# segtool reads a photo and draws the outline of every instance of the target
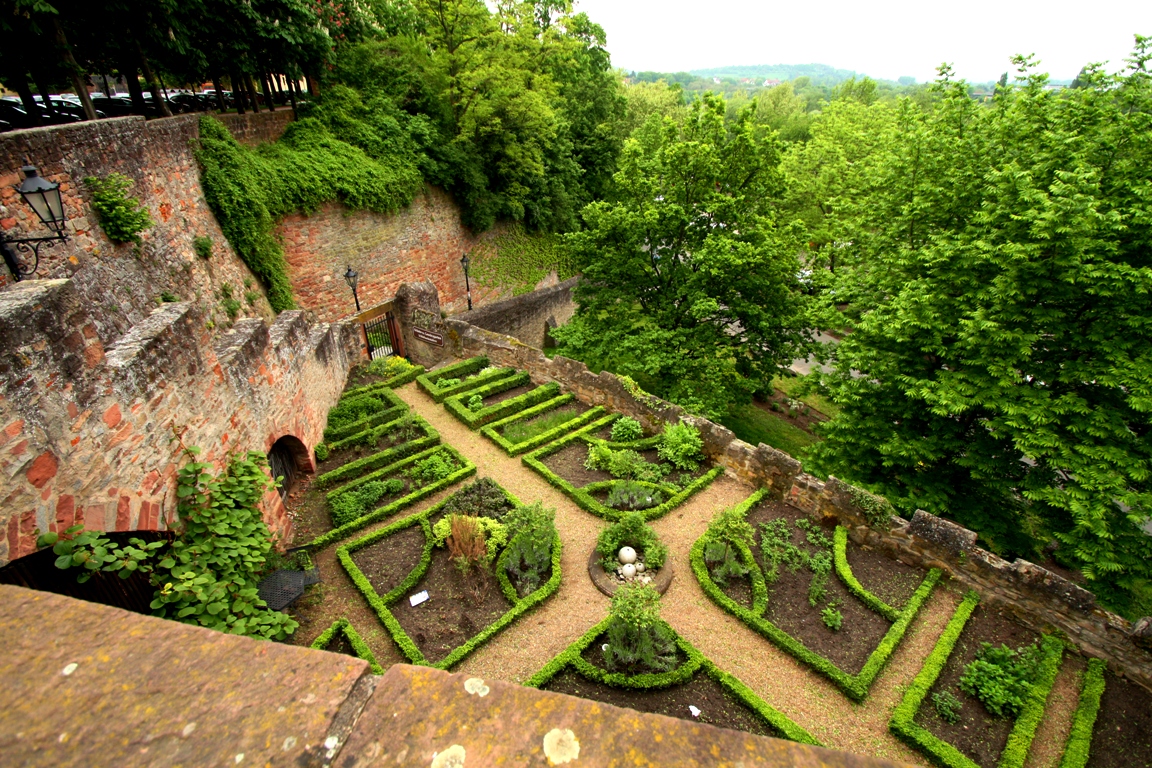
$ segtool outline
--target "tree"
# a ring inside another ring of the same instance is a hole
[[[729,130],[725,125],[723,100],[710,95],[693,105],[683,123],[654,117],[626,143],[615,179],[615,199],[592,203],[581,212],[586,229],[567,238],[584,277],[575,292],[579,308],[572,322],[556,331],[564,352],[633,377],[656,393],[699,413],[719,417],[734,403],[748,400],[751,392],[804,347],[804,300],[797,286],[799,229],[777,226],[772,206],[781,191],[776,139],[757,135],[750,110]]]
[[[973,527],[995,551],[1029,555],[1053,536],[1060,542],[1059,557],[1081,569],[1104,602],[1125,613],[1148,612],[1152,559],[1152,538],[1142,531],[1152,509],[1152,328],[1147,307],[1152,288],[1152,220],[1147,215],[1152,184],[1152,81],[1148,38],[1139,38],[1129,70],[1116,76],[1090,66],[1080,77],[1085,87],[1052,93],[1027,59],[1017,59],[1023,86],[998,89],[991,109],[976,106],[946,69],[936,87],[940,98],[930,110],[902,112],[899,130],[876,163],[871,194],[858,200],[850,269],[838,272],[834,301],[856,303],[861,317],[835,353],[836,371],[824,380],[844,412],[828,426],[812,457],[819,469],[852,478],[886,495],[906,513],[920,507]]]

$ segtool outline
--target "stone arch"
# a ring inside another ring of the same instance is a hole
[[[301,474],[314,472],[314,467],[309,449],[298,437],[289,434],[282,436],[275,440],[269,449],[268,454],[270,472],[273,478],[284,476],[284,481],[279,489],[279,494],[282,500],[287,495],[298,480]]]

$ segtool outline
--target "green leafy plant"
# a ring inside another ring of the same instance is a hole
[[[213,241],[210,237],[204,236],[197,236],[193,238],[193,250],[201,259],[209,259],[213,251]]]
[[[1035,644],[1014,650],[1004,645],[996,647],[989,643],[982,643],[975,660],[966,666],[960,680],[961,689],[977,697],[989,712],[998,717],[1011,717],[1019,714],[1029,690],[1036,678],[1041,660],[1040,650]]]
[[[821,617],[824,624],[833,631],[839,631],[842,626],[843,618],[842,614],[837,608],[830,604],[823,609],[821,613]]]
[[[660,491],[645,486],[630,480],[621,480],[613,485],[606,498],[604,504],[610,508],[624,510],[636,510],[645,509],[657,506],[663,502],[663,497]]]
[[[401,493],[405,490],[406,483],[401,478],[391,478],[387,480],[370,481],[337,496],[329,503],[333,522],[338,526],[348,523],[362,516],[384,497]]]
[[[643,437],[643,429],[639,421],[633,418],[625,416],[614,422],[611,429],[611,440],[618,442],[625,442],[637,440]]]
[[[177,302],[181,299],[175,295],[170,292],[166,291],[160,294],[158,298],[160,303],[172,303]]]
[[[413,479],[423,483],[430,483],[439,481],[449,476],[456,469],[450,457],[443,451],[439,451],[420,460],[414,465],[409,474]]]
[[[230,319],[235,320],[243,306],[233,297],[233,287],[228,283],[221,283],[219,290],[221,305]]]
[[[793,532],[784,518],[776,518],[760,524],[762,557],[765,564],[764,577],[767,584],[775,583],[779,577],[779,569],[782,564],[794,572],[805,565],[807,561],[806,553],[792,543]]]
[[[515,444],[525,442],[540,435],[550,432],[558,427],[571,421],[579,415],[575,408],[560,408],[528,421],[511,424],[503,430],[503,437],[509,442]]]
[[[538,501],[531,505],[516,507],[506,515],[505,524],[512,537],[503,562],[505,570],[518,583],[518,591],[521,596],[529,594],[539,588],[551,567],[552,546],[557,534],[555,524],[555,510],[544,506]]]
[[[711,578],[719,585],[726,586],[729,578],[749,575],[749,568],[741,562],[740,547],[750,547],[754,542],[754,530],[745,517],[746,510],[738,506],[724,509],[710,523],[704,535],[704,550],[703,555],[705,562],[711,565]]]
[[[476,282],[481,285],[511,290],[514,296],[530,291],[552,271],[556,272],[559,280],[563,281],[576,274],[575,267],[561,238],[554,234],[543,232],[526,232],[522,226],[517,226],[495,236],[481,241],[470,253]]]
[[[330,454],[330,450],[327,444],[322,442],[317,444],[314,450],[317,462],[322,462],[328,459]]]
[[[467,408],[474,413],[478,412],[484,408],[483,398],[479,395],[473,395],[468,399]]]
[[[172,542],[146,543],[134,538],[127,546],[117,546],[100,533],[73,526],[61,535],[50,533],[40,538],[39,544],[53,547],[58,568],[82,567],[78,580],[87,580],[95,570],[116,573],[124,579],[136,570],[147,574],[156,591],[151,605],[154,615],[232,633],[267,639],[282,639],[293,632],[298,624],[286,614],[269,610],[258,594],[257,583],[273,543],[258,506],[271,485],[265,472],[266,458],[255,452],[233,457],[217,476],[211,463],[194,461],[200,450],[191,446],[183,451],[189,462],[177,472],[177,511],[183,528]]]
[[[456,492],[444,503],[443,510],[445,515],[457,514],[491,518],[500,521],[513,509],[513,504],[500,486],[490,478],[481,478]]]
[[[448,546],[453,536],[467,528],[475,528],[485,545],[484,554],[487,563],[491,563],[508,540],[508,528],[501,522],[492,518],[457,514],[450,514],[444,516],[433,525],[433,546]],[[472,534],[462,534],[457,537],[458,543]]]
[[[435,381],[435,386],[442,389],[455,386],[461,383],[461,378],[442,378]]]
[[[661,542],[653,529],[647,525],[643,516],[639,513],[623,514],[619,521],[602,530],[598,537],[596,551],[602,557],[602,565],[606,571],[613,572],[618,565],[618,554],[620,549],[626,546],[631,547],[641,554],[646,567],[653,570],[661,568],[667,560],[668,548]]]
[[[941,691],[932,694],[932,700],[937,716],[942,720],[948,723],[953,724],[959,722],[962,708],[962,702],[953,694],[949,691]]]
[[[650,463],[637,451],[630,449],[614,450],[604,443],[598,442],[589,445],[585,468],[609,472],[613,477],[648,482],[660,482],[670,471],[669,466]]]
[[[137,198],[126,196],[133,183],[128,177],[118,173],[111,173],[106,178],[88,177],[83,180],[90,193],[92,208],[97,214],[102,228],[109,239],[116,243],[134,242],[139,246],[142,242],[139,234],[153,225],[147,209],[142,207]]]
[[[658,451],[660,457],[670,462],[678,469],[692,471],[698,467],[702,456],[703,442],[696,429],[687,424],[680,423],[666,425]]]
[[[255,307],[255,305],[261,296],[259,292],[250,290],[244,292],[244,298],[247,304],[251,307]]]
[[[890,518],[897,513],[890,503],[882,497],[857,487],[849,485],[848,489],[853,502],[862,512],[869,526],[877,530],[887,531],[890,526]]]
[[[605,663],[609,670],[622,670],[634,674],[638,672],[663,672],[674,668],[677,660],[675,635],[659,617],[659,594],[651,586],[637,583],[624,583],[618,587],[612,598],[603,652]]]
[[[404,358],[396,355],[374,359],[366,367],[366,372],[371,375],[389,379],[409,372],[417,367]]]

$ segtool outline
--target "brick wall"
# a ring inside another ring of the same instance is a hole
[[[302,311],[283,312],[270,327],[258,318],[245,319],[215,339],[206,327],[205,310],[191,302],[164,304],[109,346],[101,340],[95,312],[74,280],[26,281],[0,292],[0,528],[0,564],[33,551],[36,531],[63,530],[74,523],[105,530],[165,529],[175,518],[174,474],[183,462],[174,429],[185,444],[204,447],[206,460],[222,464],[231,451],[267,451],[279,437],[294,436],[310,451],[320,439],[328,411],[341,394],[349,367],[360,355],[358,333],[346,324],[316,324]],[[264,517],[274,531],[288,539],[292,526],[274,490],[265,498]]]
[[[548,328],[554,328],[567,322],[575,312],[576,305],[572,297],[572,292],[579,278],[572,278],[553,287],[533,291],[514,297],[497,301],[469,312],[459,314],[456,318],[475,326],[513,337],[526,344],[539,348],[544,348]]]
[[[41,251],[39,278],[71,278],[103,343],[109,344],[150,315],[163,291],[200,305],[217,334],[226,331],[229,321],[220,304],[220,287],[227,282],[242,305],[241,316],[273,317],[259,283],[227,243],[203,197],[192,145],[198,137],[198,116],[188,115],[147,121],[138,116],[0,133],[0,226],[10,237],[46,235],[46,231],[15,191],[22,179],[19,168],[27,162],[38,166],[41,175],[61,185],[68,223],[69,241]],[[99,227],[82,180],[89,176],[105,176],[116,171],[135,181],[130,193],[146,206],[155,224],[142,234],[143,245],[111,243]],[[195,236],[208,236],[215,242],[212,257],[206,260],[195,255],[191,244]],[[0,266],[0,289],[12,281],[6,269]],[[278,121],[283,113],[264,113],[250,117]],[[246,289],[256,292],[254,306],[242,299]]]
[[[927,568],[936,566],[967,587],[978,590],[984,600],[1010,610],[1022,622],[1040,631],[1062,630],[1086,654],[1104,658],[1133,679],[1152,689],[1152,619],[1146,618],[1134,623],[1098,607],[1093,594],[1059,575],[1022,559],[1008,562],[976,546],[976,533],[920,510],[910,522],[893,516],[886,530],[869,526],[848,485],[834,477],[825,482],[803,472],[800,462],[785,453],[764,444],[753,446],[740,440],[727,428],[702,418],[691,416],[678,406],[647,394],[633,395],[616,375],[607,371],[593,375],[584,364],[561,356],[549,359],[543,352],[514,338],[470,325],[459,318],[445,319],[449,347],[457,358],[487,355],[493,365],[514,366],[529,373],[534,383],[557,381],[585,403],[603,406],[638,419],[649,429],[660,429],[666,423],[683,420],[700,429],[707,455],[733,475],[757,487],[769,487],[775,495],[813,514],[828,517],[849,528],[853,541],[873,547],[897,560]]]
[[[252,146],[278,140],[295,117],[294,111],[289,107],[279,107],[275,112],[267,112],[239,114],[223,114],[214,116],[226,126],[231,134],[242,144]]]
[[[343,277],[349,265],[359,273],[359,300],[363,310],[392,299],[401,284],[430,280],[439,291],[443,308],[450,314],[467,309],[464,273],[459,261],[484,235],[477,236],[461,223],[458,207],[447,193],[431,186],[404,209],[391,215],[349,210],[337,203],[327,204],[311,215],[289,215],[277,227],[286,252],[293,289],[299,306],[313,311],[324,321],[355,315],[353,296]],[[473,305],[478,305],[499,297],[499,291],[481,288],[472,282]]]

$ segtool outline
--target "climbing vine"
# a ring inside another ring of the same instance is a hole
[[[311,213],[328,201],[338,201],[350,208],[389,214],[409,203],[423,180],[412,159],[399,156],[371,157],[358,147],[334,137],[325,124],[312,117],[292,123],[279,141],[252,149],[240,145],[220,122],[207,116],[201,117],[198,153],[203,191],[228,241],[267,288],[269,302],[276,312],[295,307],[283,250],[273,231],[278,217],[295,212]]]
[[[97,214],[101,227],[109,239],[116,243],[134,242],[140,244],[140,233],[154,224],[147,210],[142,207],[138,199],[126,195],[133,183],[131,179],[119,173],[112,173],[105,177],[86,177],[84,182],[91,196],[91,206]]]
[[[213,464],[195,461],[201,449],[189,446],[184,452],[189,461],[177,474],[177,508],[182,530],[174,540],[147,543],[133,537],[126,546],[118,546],[100,532],[73,526],[60,534],[50,533],[40,537],[39,546],[53,546],[58,569],[81,568],[77,581],[87,581],[95,571],[114,573],[125,579],[135,571],[148,574],[156,591],[150,606],[156,616],[236,634],[278,640],[290,635],[298,625],[289,615],[270,610],[258,594],[257,584],[272,547],[271,535],[257,507],[272,484],[265,471],[266,458],[255,452],[233,457],[219,475],[212,475]]]
[[[508,231],[486,239],[474,248],[470,255],[472,262],[471,271],[479,285],[511,291],[513,295],[529,292],[552,271],[556,271],[559,280],[563,281],[576,274],[575,267],[561,235],[543,232],[528,233],[518,225]]]

